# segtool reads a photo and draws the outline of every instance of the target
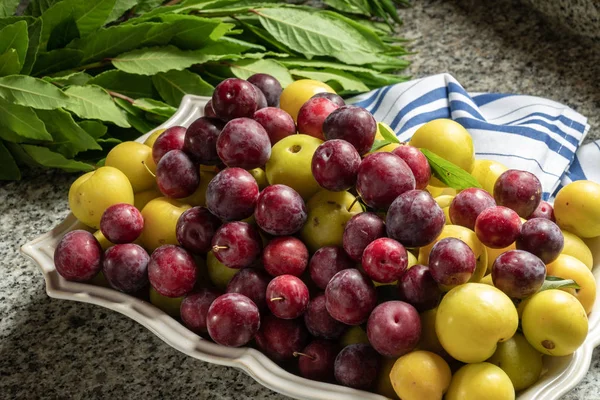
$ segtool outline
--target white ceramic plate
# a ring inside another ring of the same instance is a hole
[[[67,281],[57,273],[53,260],[54,251],[59,241],[65,233],[74,229],[88,229],[70,214],[63,222],[49,232],[24,245],[21,250],[37,263],[46,281],[46,291],[50,297],[96,304],[121,313],[140,323],[172,347],[184,353],[201,360],[217,364],[240,368],[264,386],[288,396],[300,399],[323,400],[384,400],[382,396],[336,385],[305,379],[287,372],[281,368],[256,349],[248,348],[228,348],[203,339],[187,329],[176,320],[151,304],[139,299],[108,288]],[[596,302],[589,319],[589,333],[585,342],[572,356],[562,357],[545,357],[545,368],[543,377],[533,386],[519,395],[518,400],[550,400],[557,399],[576,386],[585,375],[589,368],[593,350],[600,342],[600,302]],[[204,106],[209,97],[185,96],[176,114],[157,129],[178,125],[189,126],[194,120],[202,115]],[[596,267],[600,258],[600,238],[588,243],[593,253]],[[600,268],[593,268],[597,282],[600,278]],[[137,140],[143,142],[152,131]]]

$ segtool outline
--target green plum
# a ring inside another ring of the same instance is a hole
[[[358,213],[362,212],[362,206],[357,202],[355,202],[355,197],[350,192],[336,192],[320,191],[314,197],[309,200],[307,205],[308,213],[307,221],[300,232],[300,236],[311,252],[314,252],[322,247],[329,246],[342,246],[343,235],[346,224],[351,217]]]
[[[154,288],[150,287],[150,293],[149,297],[151,303],[169,315],[173,317],[180,317],[180,308],[183,297],[170,298],[162,295],[157,292]]]
[[[512,338],[498,344],[496,351],[492,357],[487,361],[500,367],[509,377],[513,384],[516,391],[522,390],[528,388],[538,380],[542,372],[543,366],[542,354],[532,347],[524,336],[520,333],[516,333]]]
[[[230,268],[219,262],[212,251],[207,252],[207,258],[206,262],[208,274],[210,280],[217,288],[221,290],[225,290],[229,282],[233,277],[239,270],[239,269]]]
[[[271,156],[265,167],[266,176],[269,184],[284,184],[296,190],[302,197],[306,201],[321,188],[313,176],[311,168],[312,158],[316,150],[323,141],[308,135],[296,134],[284,138],[275,144],[272,149]]]

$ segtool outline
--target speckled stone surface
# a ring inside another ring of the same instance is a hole
[[[587,117],[591,126],[589,138],[600,138],[600,73],[600,43],[584,37],[574,37],[550,27],[536,11],[517,0],[500,0],[494,1],[462,0],[447,1],[433,0],[415,1],[415,8],[401,12],[406,24],[400,31],[405,37],[413,39],[412,44],[417,53],[408,72],[416,78],[442,72],[449,72],[470,92],[494,92],[517,93],[545,97],[566,104]]]
[[[526,3],[531,5],[541,12],[551,22],[559,25],[574,33],[592,38],[596,38],[600,39],[600,3],[596,0],[524,0]]]
[[[285,399],[285,397],[264,388],[239,371],[198,361],[175,351],[140,325],[119,314],[91,305],[50,299],[45,295],[43,278],[33,263],[19,254],[19,247],[27,241],[49,230],[67,215],[67,192],[76,176],[57,172],[28,171],[21,182],[0,183],[0,399],[94,399],[98,398],[139,399]],[[401,12],[407,22],[401,30],[402,34],[413,39],[414,49],[419,51],[409,72],[416,77],[449,71],[470,91],[490,91],[523,93],[548,97],[567,104],[590,118],[591,134],[598,137],[600,121],[600,52],[597,46],[548,29],[542,19],[516,0],[504,2],[454,1],[415,1],[415,7]],[[567,400],[600,398],[600,353],[596,350],[589,372],[577,388],[563,398]]]

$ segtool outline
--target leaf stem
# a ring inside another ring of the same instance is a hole
[[[128,102],[131,104],[132,104],[136,101],[135,100],[129,97],[119,93],[112,91],[107,91],[112,97],[119,98]]]
[[[99,68],[104,66],[110,63],[112,61],[109,59],[105,59],[100,61],[88,64],[74,68],[71,70],[78,71],[82,71],[90,69]]]

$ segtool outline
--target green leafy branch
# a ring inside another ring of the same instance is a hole
[[[326,1],[323,8],[280,3],[274,0],[96,0],[31,0],[22,15],[14,15],[19,0],[6,0],[0,7],[0,180],[20,179],[21,166],[57,168],[72,172],[92,170],[112,147],[124,140],[131,140],[168,119],[175,111],[185,94],[211,95],[215,85],[227,77],[247,78],[257,72],[272,73],[284,86],[298,79],[317,79],[328,83],[340,94],[346,96],[406,80],[395,73],[409,65],[403,57],[408,53],[394,33],[390,22],[399,20],[393,0],[344,0]]]

